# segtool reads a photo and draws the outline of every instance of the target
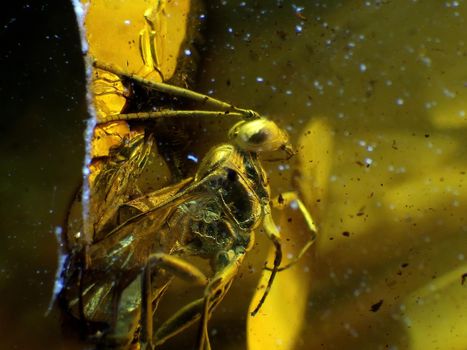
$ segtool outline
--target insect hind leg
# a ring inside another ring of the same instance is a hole
[[[198,340],[198,350],[211,350],[209,339],[208,330],[208,321],[214,309],[222,300],[228,291],[234,279],[243,260],[245,251],[245,250],[242,246],[237,250],[231,250],[225,254],[220,255],[222,261],[217,268],[217,272],[211,280],[205,290],[204,296],[203,307],[201,316]]]
[[[236,253],[232,251],[226,262],[216,268],[216,272],[205,289],[204,297],[196,300],[186,305],[180,309],[170,318],[159,327],[154,336],[156,346],[161,344],[170,338],[174,336],[194,323],[200,319],[200,325],[197,345],[196,349],[201,350],[211,350],[208,332],[208,322],[211,315],[214,310],[224,297],[229,289],[234,278],[238,274],[238,269],[244,257],[244,250],[240,250]]]
[[[155,268],[161,268],[175,276],[194,284],[203,286],[207,284],[207,278],[200,270],[193,265],[181,259],[181,258],[163,253],[155,253],[149,256],[147,263],[143,271],[142,279],[141,294],[141,345],[142,349],[154,349],[153,332],[153,311],[152,278],[152,273]],[[185,328],[184,327],[179,329],[180,331]]]

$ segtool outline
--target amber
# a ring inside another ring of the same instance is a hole
[[[246,273],[238,281],[213,327],[227,333],[247,322],[246,338],[250,349],[464,349],[467,345],[465,286],[462,276],[466,273],[467,240],[465,175],[467,170],[465,132],[467,118],[465,60],[466,44],[461,35],[467,16],[464,3],[456,1],[397,1],[338,2],[303,1],[292,5],[286,2],[235,3],[219,2],[208,6],[211,31],[205,34],[210,40],[199,90],[214,90],[217,97],[272,117],[288,131],[298,151],[293,160],[267,163],[273,193],[294,189],[300,193],[318,225],[319,235],[315,246],[295,267],[280,273],[259,315],[249,317],[244,303],[255,306],[268,276],[264,273],[256,295],[251,302],[252,286],[256,284],[263,256],[259,253],[250,258],[257,274]],[[174,69],[169,67],[148,72],[134,43],[135,32],[147,37],[147,25],[141,15],[146,9],[129,7],[125,10],[114,5],[102,11],[104,17],[95,24],[87,23],[89,33],[102,33],[116,24],[117,35],[103,40],[112,44],[105,48],[90,40],[91,55],[106,62],[129,68],[129,72],[154,78],[170,76]],[[279,224],[285,242],[287,258],[293,259],[307,239],[302,221],[294,215],[287,215]],[[242,348],[245,336],[217,339],[214,334],[213,343],[219,348]],[[205,132],[199,132],[198,140],[223,141],[225,133],[211,134],[220,124],[206,122]],[[145,62],[153,66],[155,56],[145,51]],[[131,40],[123,30],[134,25]],[[171,56],[168,43],[162,58]],[[188,11],[183,7],[172,12],[182,14]],[[96,14],[91,11],[87,20]]]
[[[315,217],[320,232],[313,252],[302,264],[280,276],[262,313],[249,321],[249,347],[256,349],[462,349],[467,346],[466,289],[461,277],[467,271],[466,180],[466,125],[465,40],[461,36],[467,15],[465,3],[456,1],[302,1],[298,2],[268,2],[255,7],[231,5],[218,7],[215,11],[216,25],[224,29],[217,33],[211,64],[207,68],[203,86],[212,88],[210,79],[231,80],[231,85],[217,84],[217,96],[233,99],[280,120],[295,139],[299,152],[293,164],[271,164],[272,186],[279,190],[295,184]],[[303,237],[297,226],[290,240]]]

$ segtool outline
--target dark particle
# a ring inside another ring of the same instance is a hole
[[[282,195],[283,194],[279,194],[278,198],[278,202],[279,204],[283,204],[284,203],[284,199]]]
[[[282,40],[286,40],[287,38],[287,33],[285,31],[279,30],[277,31],[276,32],[277,36]]]
[[[383,302],[382,298],[381,300],[371,306],[370,311],[373,312],[377,312],[379,310],[383,303]]]

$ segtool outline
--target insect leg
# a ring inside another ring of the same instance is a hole
[[[198,350],[208,350],[210,347],[207,323],[213,311],[223,298],[227,292],[234,278],[238,274],[238,269],[244,257],[244,249],[241,252],[236,254],[232,250],[228,260],[220,266],[217,272],[206,287],[203,298],[198,299],[188,304],[175,313],[171,318],[166,321],[159,327],[154,336],[157,345],[163,344],[166,340],[174,336],[201,318],[198,341]]]
[[[180,309],[170,318],[163,323],[156,331],[154,335],[155,343],[156,346],[163,344],[167,340],[171,338],[179,333],[191,325],[199,319],[204,305],[204,298],[200,298],[186,305]]]
[[[153,327],[152,323],[153,313],[152,306],[153,300],[152,291],[151,274],[154,268],[161,268],[182,279],[193,283],[193,284],[203,286],[207,284],[207,278],[199,269],[178,257],[162,253],[153,253],[148,259],[148,261],[143,271],[142,285],[141,328],[141,340],[143,347],[151,349],[153,348]]]
[[[221,255],[223,261],[218,264],[218,270],[208,285],[205,290],[203,308],[201,316],[198,343],[198,350],[209,350],[211,349],[209,341],[208,328],[208,321],[214,309],[220,302],[226,294],[230,287],[234,278],[237,274],[245,253],[245,249],[243,247],[238,251],[231,250],[227,253]]]
[[[271,240],[275,247],[275,257],[271,274],[269,278],[268,283],[261,299],[256,307],[251,313],[252,316],[255,316],[261,307],[265,300],[268,295],[276,274],[278,272],[279,268],[282,258],[282,254],[280,234],[275,223],[271,214],[271,210],[268,205],[265,209],[265,215],[263,221],[263,226],[268,237]]]
[[[310,238],[306,244],[302,248],[298,254],[291,262],[286,265],[279,268],[278,271],[282,271],[287,269],[297,263],[311,246],[315,242],[317,235],[317,229],[313,219],[310,213],[302,201],[298,197],[297,192],[287,192],[281,194],[271,201],[273,207],[278,209],[283,210],[290,208],[294,209],[298,209],[302,215],[309,230],[310,234]],[[272,268],[266,267],[267,270],[272,270]]]

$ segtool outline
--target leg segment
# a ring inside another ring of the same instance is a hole
[[[244,257],[245,251],[243,247],[239,252],[231,250],[222,257],[222,264],[219,264],[218,270],[208,285],[205,290],[203,308],[201,316],[198,343],[198,350],[211,350],[209,339],[208,330],[208,321],[214,309],[222,300],[231,286],[233,280],[237,274]]]
[[[196,300],[183,307],[159,327],[154,336],[156,345],[159,345],[188,327],[200,319],[200,325],[197,350],[209,350],[210,346],[208,332],[208,321],[213,311],[226,294],[235,276],[236,276],[244,256],[244,249],[237,253],[232,250],[222,258],[227,256],[228,260],[218,267],[218,270],[207,286],[204,293],[204,297]]]
[[[280,232],[279,232],[271,214],[271,210],[268,205],[265,209],[265,215],[263,221],[263,226],[268,237],[271,240],[275,247],[275,252],[276,252],[274,261],[273,266],[269,280],[263,295],[255,309],[251,313],[252,316],[255,316],[261,307],[265,300],[269,292],[275,277],[276,273],[278,272],[279,268],[282,258],[282,253],[280,236]]]
[[[155,253],[150,256],[146,265],[143,271],[142,283],[141,294],[142,292],[141,301],[141,342],[143,348],[153,349],[153,326],[152,322],[153,318],[153,301],[151,275],[154,268],[162,268],[174,275],[194,284],[203,286],[207,284],[207,278],[199,269],[192,265],[175,256],[162,253]]]
[[[161,325],[156,331],[154,335],[155,343],[156,346],[163,344],[167,340],[179,333],[190,326],[194,323],[200,318],[203,308],[204,302],[204,298],[200,298],[190,303],[183,307],[179,310],[170,318]]]
[[[311,233],[311,238],[300,251],[296,258],[290,263],[282,267],[279,267],[282,259],[282,253],[280,239],[280,234],[271,215],[269,207],[265,208],[266,213],[263,222],[264,229],[268,237],[274,244],[276,252],[273,267],[267,267],[264,269],[271,271],[271,275],[264,293],[258,304],[250,315],[255,316],[264,302],[269,292],[276,274],[277,272],[285,270],[297,262],[306,252],[316,239],[316,227],[310,214],[301,200],[300,200],[295,192],[288,192],[280,195],[271,202],[273,207],[283,210],[290,207],[300,210]]]
[[[307,208],[299,198],[296,192],[287,192],[281,194],[271,201],[273,207],[281,210],[285,210],[291,208],[300,211],[310,232],[310,238],[308,242],[303,246],[299,253],[291,262],[286,265],[279,268],[278,271],[282,271],[287,269],[297,263],[311,246],[315,241],[317,237],[317,229],[313,219]],[[266,270],[272,270],[271,268],[267,267]]]

